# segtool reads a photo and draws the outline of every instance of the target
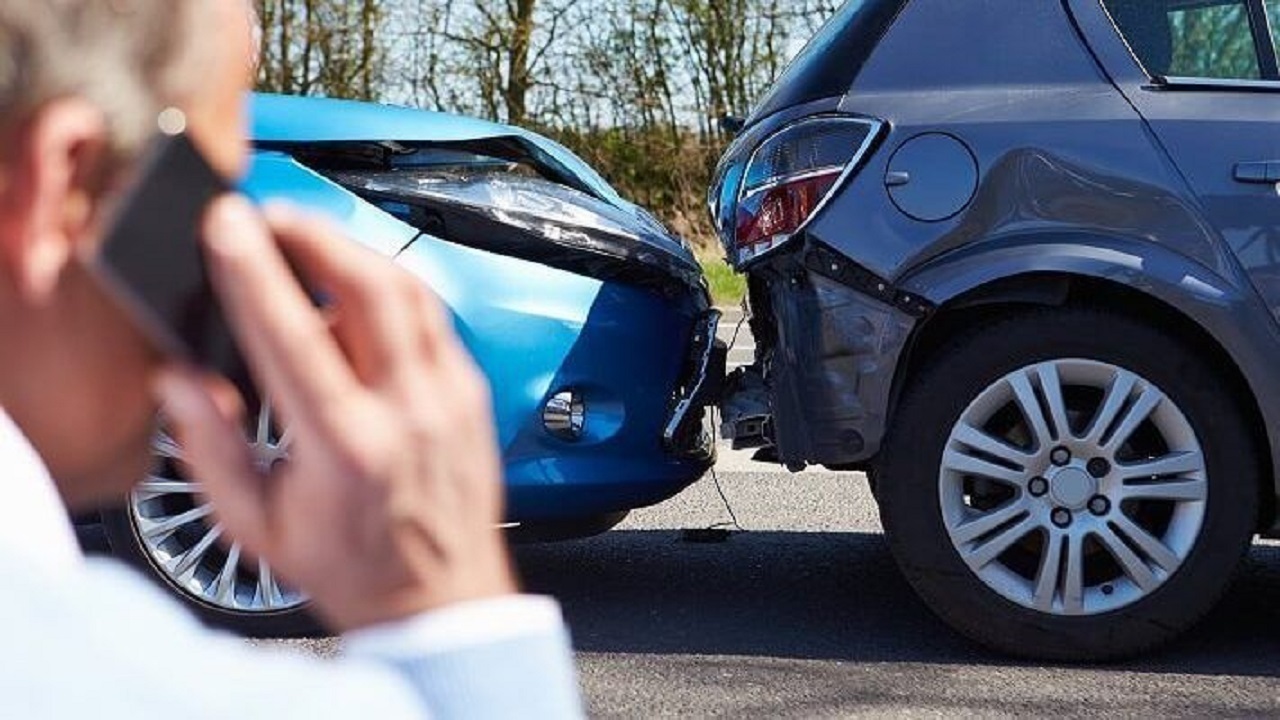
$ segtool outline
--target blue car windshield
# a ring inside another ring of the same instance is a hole
[[[753,122],[785,109],[816,100],[845,94],[877,44],[908,0],[848,0],[810,41],[791,63],[758,106],[752,116]]]

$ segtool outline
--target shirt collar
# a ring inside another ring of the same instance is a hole
[[[45,464],[26,437],[4,410],[0,407],[0,554],[16,557],[53,572],[67,572],[79,567],[83,560],[69,517]]]

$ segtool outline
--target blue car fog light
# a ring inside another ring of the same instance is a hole
[[[582,398],[576,391],[566,390],[552,395],[545,404],[542,415],[544,427],[548,433],[557,438],[568,441],[576,441],[582,438],[585,426],[586,405]]]

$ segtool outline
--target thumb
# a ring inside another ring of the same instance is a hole
[[[162,371],[155,384],[155,390],[173,431],[182,447],[184,460],[197,480],[201,482],[218,518],[230,536],[239,541],[253,554],[261,555],[267,538],[264,478],[255,470],[248,445],[239,426],[243,405],[237,392],[215,393],[215,379],[204,379],[191,370],[172,368]]]

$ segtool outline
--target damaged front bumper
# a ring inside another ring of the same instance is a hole
[[[878,453],[886,431],[889,407],[899,360],[919,319],[931,310],[927,303],[899,291],[823,245],[808,243],[797,251],[781,254],[750,268],[752,325],[757,344],[757,362],[730,375],[722,402],[723,434],[738,447],[765,447],[765,455],[796,471],[812,464],[836,468],[858,467]]]
[[[305,135],[282,133],[260,137],[247,193],[263,202],[282,197],[338,218],[355,240],[392,260],[428,285],[452,311],[457,332],[490,381],[505,473],[509,520],[523,522],[575,520],[615,513],[663,501],[702,476],[714,461],[714,441],[701,422],[723,375],[723,351],[713,344],[716,318],[703,275],[688,245],[639,208],[623,200],[565,151],[509,128],[466,127],[436,139],[409,126],[419,113],[388,125],[404,113],[342,104],[335,109],[363,121],[354,125],[327,122]],[[581,418],[570,437],[552,432],[545,412],[551,400],[570,396]]]
[[[663,445],[672,454],[693,457],[713,458],[715,451],[714,440],[704,427],[704,410],[715,403],[722,391],[726,372],[727,345],[716,337],[722,313],[713,309],[707,311],[696,323],[685,370],[682,374],[680,394],[664,428]]]
[[[359,168],[362,146],[324,146],[257,152],[248,191],[259,201],[286,199],[332,214],[357,241],[392,260],[429,286],[452,311],[457,332],[490,381],[506,477],[508,517],[514,521],[559,521],[624,511],[666,500],[702,476],[714,460],[714,439],[701,423],[722,379],[723,351],[708,345],[716,319],[701,272],[684,244],[632,206],[606,204],[585,193],[560,189],[542,178],[512,177],[504,173],[407,172],[412,192],[394,192],[377,146],[371,168]],[[580,437],[566,440],[549,432],[544,413],[549,400],[563,393],[579,397],[585,410]]]
[[[611,283],[618,283],[652,292],[694,318],[686,339],[689,348],[670,401],[670,411],[662,432],[662,447],[673,457],[714,459],[714,437],[703,428],[704,410],[715,403],[723,382],[727,349],[715,336],[721,314],[712,308],[702,270],[685,244],[637,207],[609,203],[578,190],[543,178],[495,170],[424,167],[334,172],[329,175],[335,182],[432,236],[461,245]]]

